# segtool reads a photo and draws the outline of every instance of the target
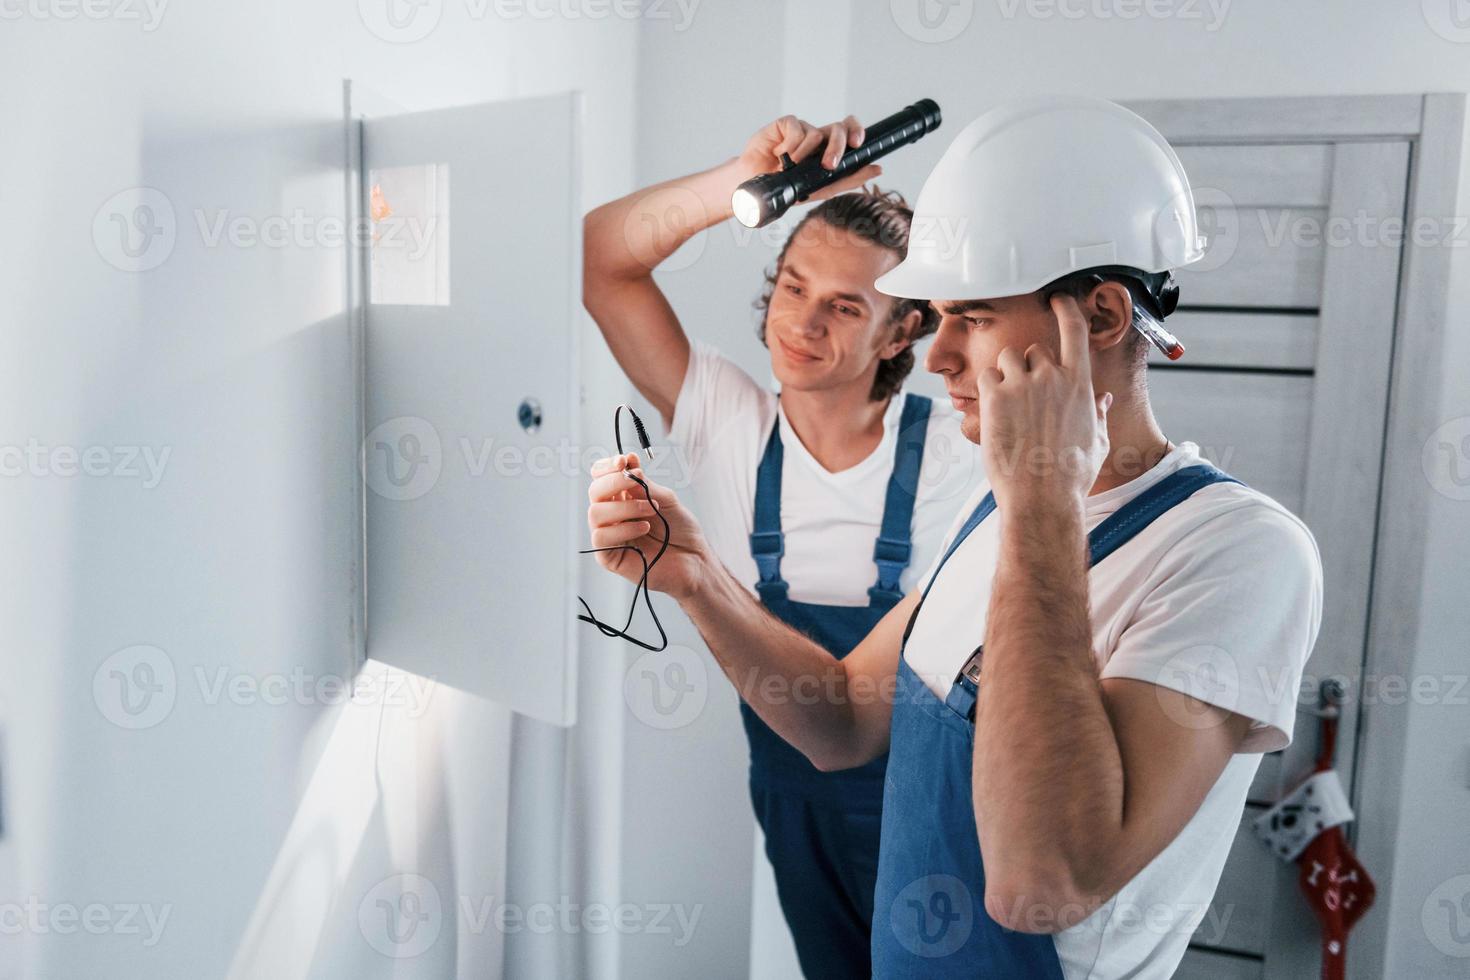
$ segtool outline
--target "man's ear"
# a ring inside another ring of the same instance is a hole
[[[919,310],[910,310],[904,317],[894,323],[889,342],[880,350],[880,359],[887,360],[896,356],[904,350],[912,345],[914,336],[922,323],[923,313]]]
[[[1132,297],[1125,285],[1113,281],[1104,281],[1096,286],[1088,296],[1084,311],[1089,323],[1090,346],[1093,351],[1101,351],[1114,347],[1126,339],[1132,323],[1133,308]]]

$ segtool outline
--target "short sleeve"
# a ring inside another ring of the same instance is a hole
[[[1125,677],[1167,687],[1250,718],[1252,723],[1238,753],[1271,752],[1290,744],[1295,720],[1298,687],[1321,622],[1322,572],[1316,543],[1301,522],[1270,502],[1251,502],[1206,520],[1173,543],[1149,573],[1141,589],[1143,597],[1102,670],[1102,678]]]
[[[706,451],[715,441],[724,427],[740,420],[759,417],[763,403],[775,397],[737,365],[707,343],[697,340],[692,343],[686,374],[676,401],[668,438],[673,442],[683,446],[693,470],[698,470]]]

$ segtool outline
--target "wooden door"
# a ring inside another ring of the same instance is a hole
[[[1154,103],[1134,106],[1175,144],[1193,184],[1204,229],[1212,240],[1202,262],[1180,273],[1181,306],[1169,325],[1189,350],[1181,362],[1152,364],[1150,383],[1156,413],[1170,439],[1196,441],[1212,461],[1302,516],[1317,540],[1325,572],[1322,629],[1301,685],[1302,707],[1312,707],[1320,680],[1339,677],[1354,696],[1361,690],[1401,253],[1412,141],[1390,124],[1384,137],[1361,131],[1332,134],[1329,120],[1294,134],[1289,121],[1302,116],[1301,106],[1286,106],[1274,126],[1268,100]],[[1205,978],[1299,978],[1319,973],[1318,928],[1297,892],[1296,867],[1276,860],[1250,833],[1249,823],[1310,769],[1318,744],[1317,718],[1299,711],[1292,747],[1264,757],[1212,907],[1197,930],[1179,976]],[[1336,761],[1351,793],[1358,716],[1351,711],[1342,719]]]

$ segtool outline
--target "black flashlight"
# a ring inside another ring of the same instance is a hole
[[[801,163],[793,163],[783,154],[784,168],[778,172],[759,175],[741,184],[732,195],[733,215],[745,226],[755,228],[764,226],[780,217],[794,204],[805,201],[813,193],[855,172],[899,147],[917,140],[941,124],[940,107],[932,99],[923,99],[867,127],[863,144],[844,153],[834,169],[826,169],[821,162],[821,152],[815,151]]]

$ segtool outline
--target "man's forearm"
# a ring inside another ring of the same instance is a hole
[[[881,692],[861,690],[865,677],[851,678],[842,663],[821,646],[774,617],[720,564],[714,561],[703,588],[680,602],[740,695],[770,727],[822,769],[848,768],[878,754],[862,743],[857,730],[853,699],[881,697]]]
[[[647,276],[694,235],[731,217],[731,191],[748,175],[742,175],[735,157],[713,168],[647,187],[602,205],[588,213],[584,221],[584,266],[587,276],[623,279]]]
[[[997,895],[1030,905],[1054,903],[1061,896],[1086,901],[1094,889],[1088,880],[1100,843],[1104,847],[1122,818],[1124,766],[1104,704],[1092,647],[1088,594],[1088,567],[1082,505],[1069,502],[1002,513],[1001,547],[988,617],[977,705],[973,787],[976,814],[988,876],[997,875]]]

